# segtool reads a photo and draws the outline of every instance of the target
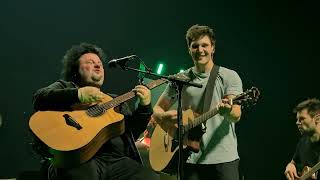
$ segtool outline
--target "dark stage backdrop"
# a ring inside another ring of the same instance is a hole
[[[174,74],[181,68],[186,68],[192,65],[186,46],[185,35],[187,28],[194,24],[205,24],[215,28],[217,37],[216,64],[236,70],[243,80],[244,88],[255,86],[261,89],[262,97],[256,106],[245,111],[242,119],[237,126],[242,169],[246,180],[283,179],[283,173],[286,163],[291,159],[299,135],[295,125],[295,119],[291,109],[299,102],[310,97],[319,97],[319,46],[320,37],[319,12],[316,0],[296,1],[255,1],[251,0],[211,1],[175,1],[171,0],[153,1],[142,0],[138,1],[121,0],[115,1],[103,1],[93,0],[89,1],[69,0],[42,1],[38,0],[25,1],[21,0],[1,0],[0,5],[0,42],[1,69],[0,112],[2,121],[0,129],[0,178],[17,177],[19,173],[29,170],[35,170],[39,167],[38,158],[32,152],[29,145],[30,137],[28,126],[28,120],[33,111],[31,102],[33,91],[47,85],[59,78],[60,61],[65,52],[71,45],[86,42],[94,43],[102,47],[107,53],[108,59],[136,54],[144,60],[146,64],[154,69],[157,63],[162,62],[166,64],[165,74]],[[137,82],[136,73],[106,69],[106,82],[104,91],[120,94],[129,91]]]

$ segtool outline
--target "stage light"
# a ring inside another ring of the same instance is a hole
[[[161,62],[159,65],[158,63],[157,74],[162,74],[163,68],[164,66]]]

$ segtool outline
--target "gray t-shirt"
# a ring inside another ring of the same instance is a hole
[[[201,150],[197,153],[192,153],[187,161],[188,163],[211,164],[215,164],[227,162],[230,162],[239,158],[237,150],[237,139],[235,131],[235,123],[232,123],[224,118],[225,117],[218,114],[206,121],[206,133],[202,137]],[[204,104],[203,96],[210,74],[202,73],[198,73],[194,71],[194,67],[193,67],[181,73],[186,77],[190,78],[192,82],[198,83],[203,85],[203,88],[198,88],[189,86],[185,86],[182,91],[182,110],[186,110],[190,108],[195,112],[202,114],[203,102]],[[242,93],[242,82],[239,76],[235,71],[222,67],[220,67],[216,81],[210,107],[213,108],[219,103],[224,96],[229,95],[237,95]],[[163,96],[176,102],[177,98],[175,88],[170,83],[163,92]]]

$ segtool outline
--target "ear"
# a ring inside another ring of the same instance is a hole
[[[215,45],[212,45],[211,50],[212,50],[212,54],[216,53],[215,52]]]
[[[316,124],[318,124],[319,123],[320,125],[320,114],[316,114],[313,118],[314,118]]]

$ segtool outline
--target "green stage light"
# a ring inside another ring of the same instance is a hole
[[[161,63],[158,65],[157,72],[157,74],[162,74],[163,68],[164,65]]]

